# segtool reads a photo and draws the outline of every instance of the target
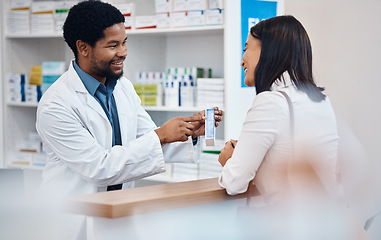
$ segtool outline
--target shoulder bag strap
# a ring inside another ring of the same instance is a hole
[[[286,98],[288,105],[289,109],[290,123],[290,127],[291,143],[292,157],[294,157],[294,137],[295,133],[294,128],[295,127],[294,120],[294,109],[290,98],[286,93],[282,91],[277,91],[279,92]],[[250,206],[250,202],[251,196],[253,196],[255,191],[257,190],[254,184],[253,183],[254,179],[249,182],[248,191],[247,189],[246,207],[248,207]]]

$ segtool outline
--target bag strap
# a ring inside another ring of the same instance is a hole
[[[294,113],[294,109],[290,98],[286,93],[282,91],[277,91],[279,92],[286,98],[288,105],[289,109],[290,123],[290,130],[291,138],[292,150],[293,152],[294,138],[295,132]]]
[[[283,91],[277,91],[279,92],[286,98],[288,105],[289,109],[290,123],[290,129],[291,141],[291,145],[292,157],[294,157],[294,139],[295,131],[294,114],[294,110],[291,99],[290,98],[287,93],[286,93]],[[246,207],[250,207],[250,203],[251,197],[256,189],[255,185],[253,183],[254,179],[250,181],[248,186],[246,202]]]

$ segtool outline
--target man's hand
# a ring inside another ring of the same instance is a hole
[[[199,124],[199,122],[203,119],[202,116],[196,114],[191,117],[176,117],[171,119],[166,122],[159,128],[155,130],[155,131],[159,138],[161,143],[162,144],[180,141],[187,141],[188,137],[192,135],[195,127],[193,126]]]
[[[234,149],[237,143],[237,140],[230,140],[225,143],[225,147],[222,149],[220,154],[218,160],[223,167],[229,159],[231,158],[234,151]]]
[[[202,121],[194,122],[192,123],[194,127],[194,131],[192,135],[193,138],[195,138],[199,136],[205,135],[205,110],[201,111],[201,112],[193,114],[194,118],[195,116],[199,116],[202,117]],[[223,120],[224,111],[218,109],[218,107],[213,107],[215,111],[215,126],[217,127],[219,126],[219,122]]]

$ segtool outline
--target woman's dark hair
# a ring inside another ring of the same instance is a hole
[[[312,101],[319,102],[325,99],[325,96],[322,92],[324,88],[317,87],[314,81],[312,73],[312,55],[311,44],[307,33],[302,25],[297,19],[292,16],[279,16],[262,21],[255,25],[250,30],[250,34],[255,38],[261,40],[261,53],[259,61],[255,71],[255,84],[257,94],[264,91],[269,91],[271,86],[277,79],[281,79],[281,74],[287,71],[295,84],[298,90],[305,92]]]
[[[109,4],[94,0],[84,1],[77,4],[71,8],[63,26],[63,35],[66,42],[73,52],[76,59],[78,55],[76,44],[77,39],[87,43],[92,47],[94,47],[96,42],[104,36],[103,30],[115,24],[124,23],[125,19],[122,13],[115,7]]]

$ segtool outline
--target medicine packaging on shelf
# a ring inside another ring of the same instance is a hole
[[[171,26],[170,21],[170,14],[168,13],[158,13],[157,15],[156,13],[157,23],[157,28],[169,28]]]
[[[188,26],[204,26],[205,24],[205,19],[204,10],[196,10],[194,11],[188,11]]]
[[[188,11],[197,10],[206,10],[207,8],[207,0],[187,0],[187,9]]]
[[[148,15],[144,16],[136,16],[135,19],[135,28],[138,29],[143,29],[156,28],[157,23],[156,16],[157,15]]]
[[[56,3],[55,1],[54,13],[55,27],[55,31],[56,33],[60,33],[62,32],[62,28],[63,26],[69,11],[71,7],[78,3],[77,1],[57,1]]]
[[[172,0],[155,0],[155,9],[156,13],[167,13],[172,12],[173,7],[172,9],[173,4]]]
[[[205,109],[205,142],[206,146],[214,146],[215,142],[215,115],[214,111],[216,111],[212,108],[207,108],[209,109]]]
[[[171,27],[187,27],[188,25],[188,19],[187,12],[172,12],[174,13],[170,13],[170,21]]]
[[[206,15],[206,25],[222,25],[223,23],[223,18],[224,20],[223,14],[223,10],[221,9],[208,9],[210,10],[206,10],[205,17]]]
[[[124,21],[125,29],[134,29],[134,25],[135,9],[135,4],[133,3],[122,3],[118,4],[114,4],[115,7],[118,8],[125,18],[125,23]]]
[[[31,9],[31,33],[38,34],[44,33],[45,34],[50,34],[55,32],[55,26],[54,15],[53,15],[55,8],[54,2],[46,1],[42,2],[32,2]]]
[[[214,8],[223,9],[224,7],[224,0],[208,0],[209,2],[209,9],[216,9]]]
[[[173,0],[173,10],[174,12],[178,12],[187,11],[188,10],[187,5],[187,0]]]

